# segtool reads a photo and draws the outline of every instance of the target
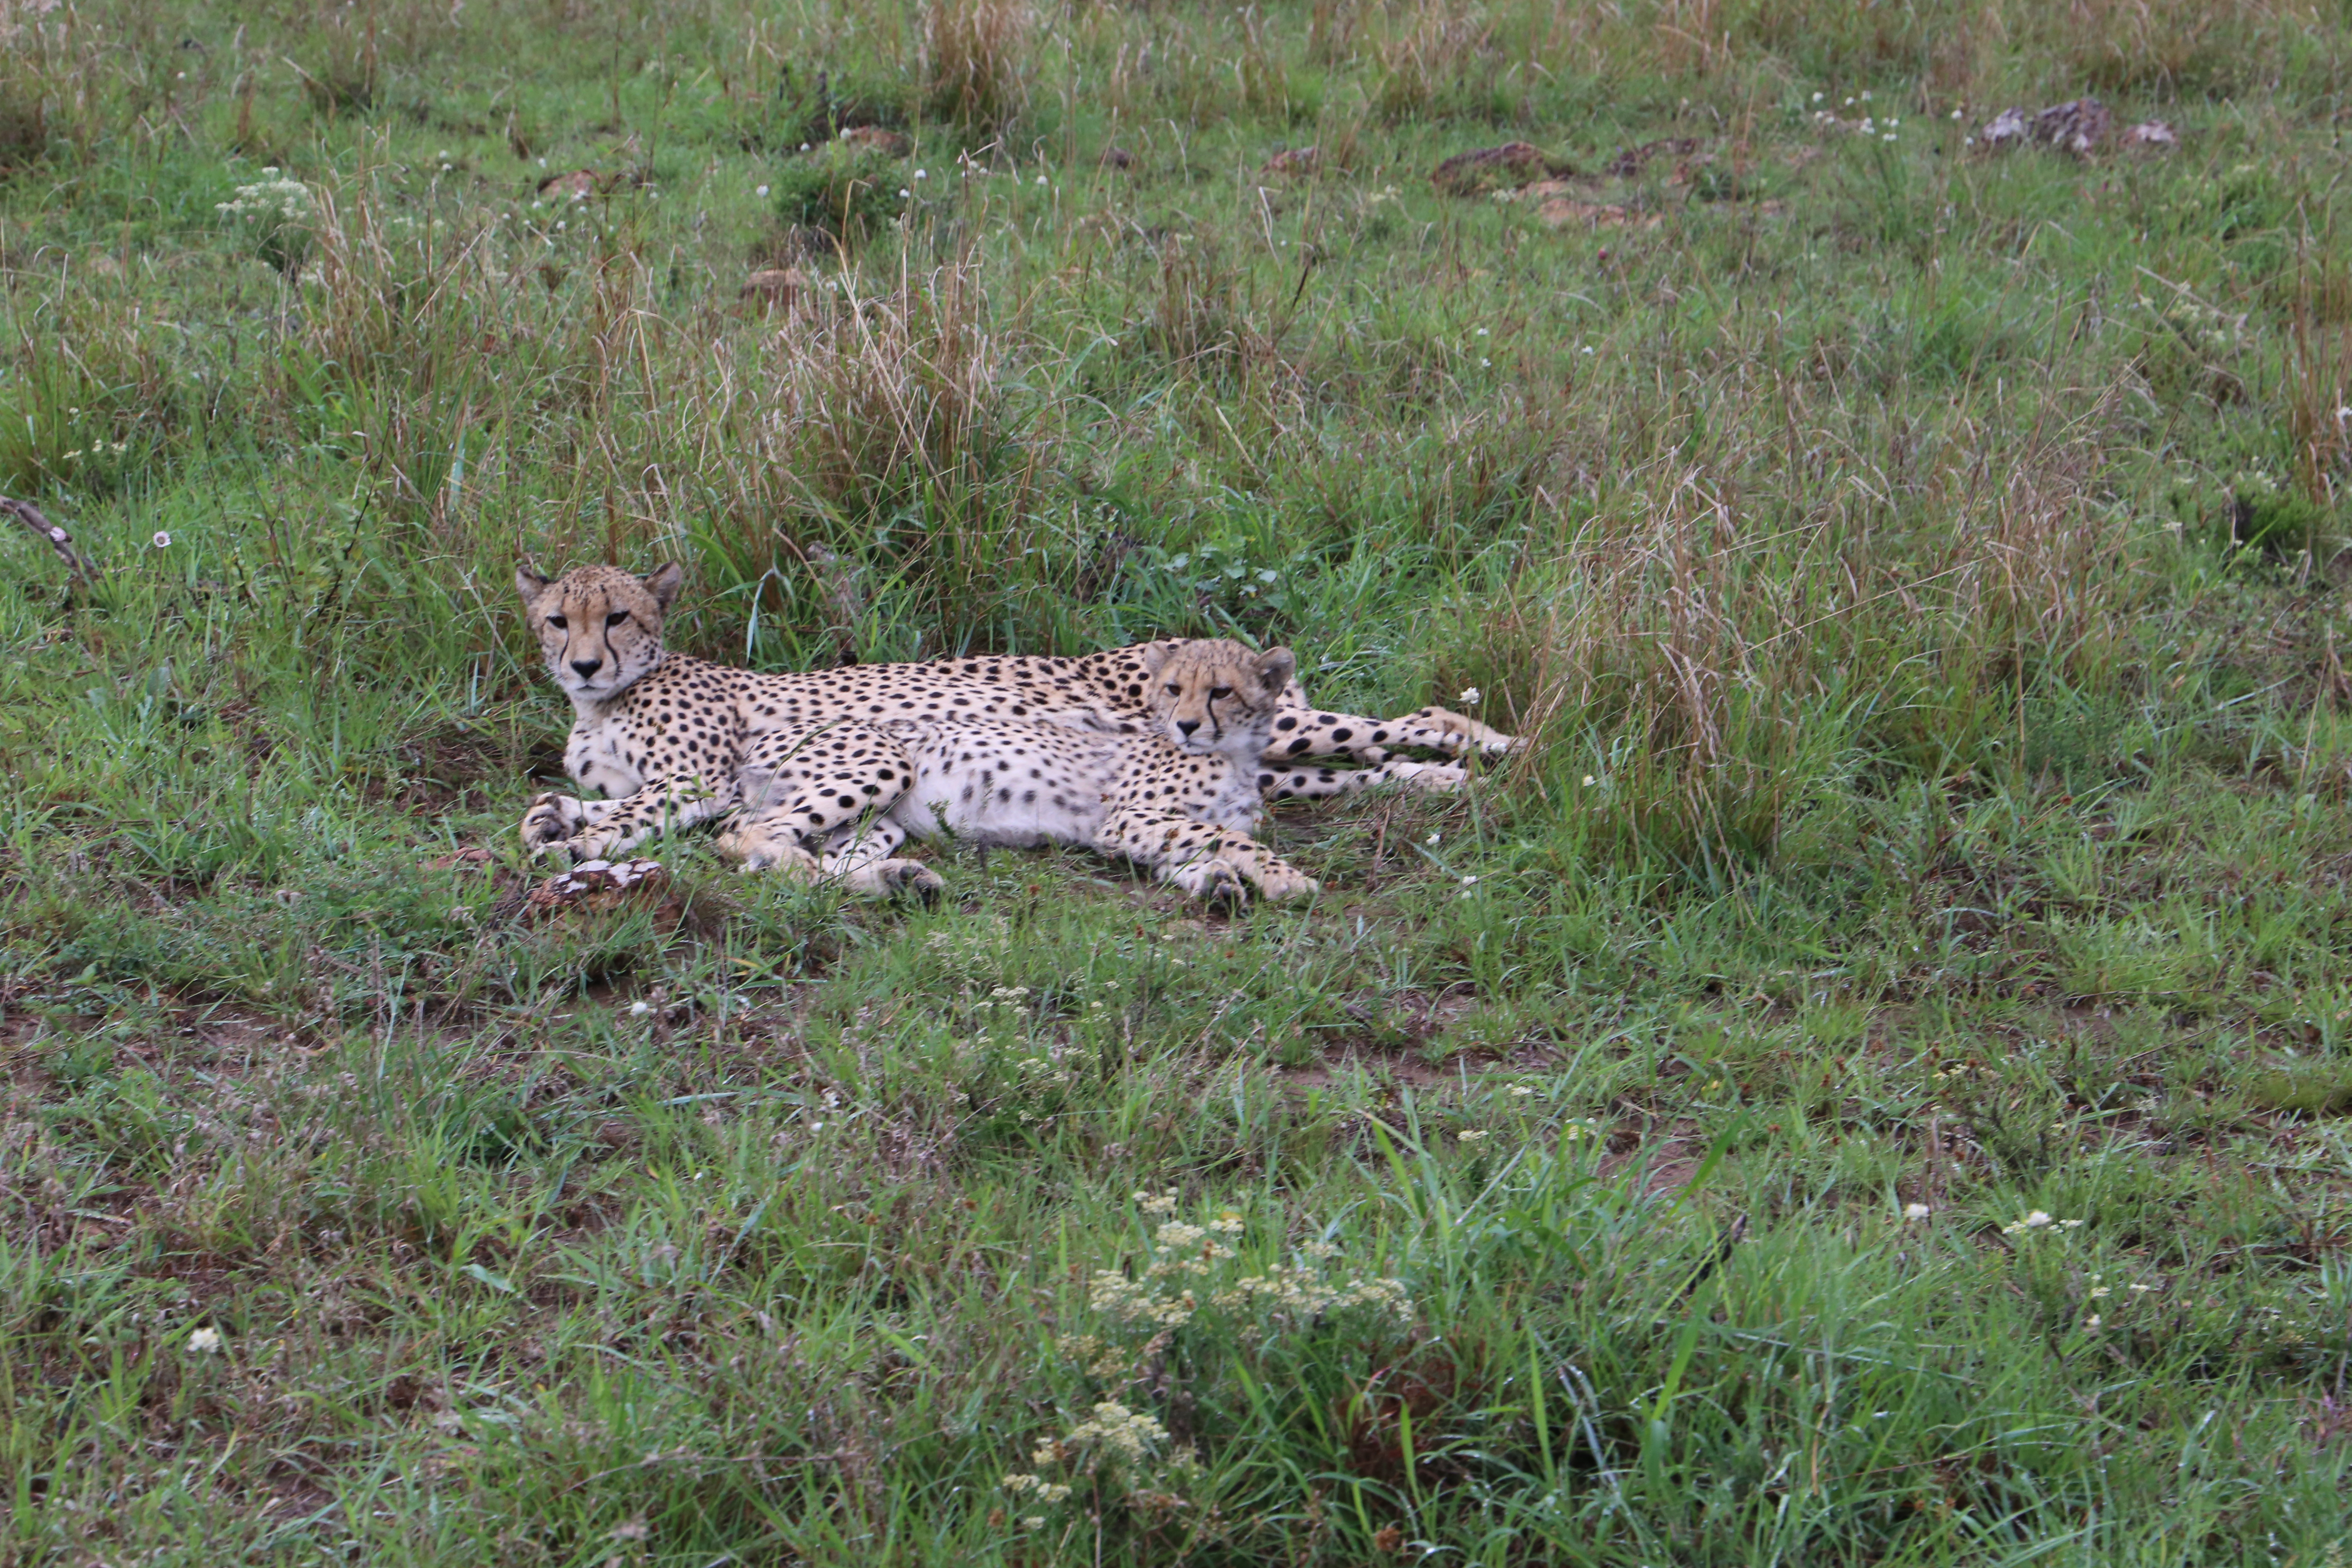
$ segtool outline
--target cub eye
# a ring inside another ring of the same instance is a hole
[[[548,624],[557,629],[566,629],[567,622],[562,615],[551,615],[548,618]]]
[[[1230,697],[1233,693],[1233,689],[1229,686],[1218,686],[1212,689],[1211,694],[1212,700],[1221,700]]]
[[[624,610],[614,612],[607,616],[606,621],[607,627],[615,626],[630,619],[629,612]]]

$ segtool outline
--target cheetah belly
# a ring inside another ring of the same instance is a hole
[[[1090,841],[1106,816],[1105,796],[1115,782],[1117,748],[1092,742],[1079,731],[1064,731],[1046,725],[1023,726],[1019,737],[1006,740],[1003,726],[947,723],[905,725],[903,733],[914,782],[889,811],[888,816],[914,836],[927,837],[944,832],[984,844],[1015,847]]]

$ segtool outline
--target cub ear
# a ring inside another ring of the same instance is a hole
[[[643,582],[665,611],[671,605],[677,596],[683,579],[683,568],[678,563],[671,563],[663,566]]]
[[[1278,696],[1291,681],[1296,670],[1296,657],[1286,647],[1276,647],[1257,656],[1255,663],[1256,675],[1263,689],[1267,693]]]
[[[1139,662],[1143,675],[1148,679],[1156,676],[1182,644],[1182,639],[1169,638],[1158,640],[1142,646],[1139,651]]]
[[[539,574],[527,561],[518,563],[515,574],[515,584],[520,595],[526,605],[533,604],[549,584],[551,580]]]

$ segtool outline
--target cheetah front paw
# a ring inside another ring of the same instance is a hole
[[[909,858],[879,860],[870,868],[869,874],[877,889],[887,896],[914,896],[927,905],[936,904],[945,892],[946,883],[938,874],[921,861]]]
[[[1267,901],[1283,902],[1311,899],[1320,892],[1320,885],[1317,879],[1287,864],[1276,862],[1259,867],[1254,879],[1258,894]]]
[[[586,820],[584,804],[576,798],[548,791],[533,798],[520,826],[520,835],[528,851],[541,856],[573,837]]]
[[[1172,868],[1167,873],[1168,879],[1185,891],[1206,901],[1238,905],[1246,901],[1247,895],[1244,879],[1233,863],[1221,857],[1213,857]]]

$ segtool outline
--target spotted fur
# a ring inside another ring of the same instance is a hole
[[[835,840],[902,795],[923,740],[892,727],[1000,725],[1007,730],[956,733],[999,757],[1008,746],[1035,742],[1034,729],[1128,742],[1115,755],[1130,771],[1156,757],[1217,755],[1239,771],[1219,784],[1260,799],[1342,794],[1384,781],[1435,789],[1459,787],[1462,769],[1391,758],[1390,748],[1407,745],[1445,750],[1508,746],[1512,739],[1438,709],[1387,723],[1308,710],[1286,652],[1276,692],[1253,689],[1245,713],[1197,678],[1202,647],[1239,648],[1170,638],[1078,658],[992,656],[792,673],[739,671],[663,648],[660,630],[681,578],[675,565],[643,579],[611,566],[585,566],[552,582],[520,567],[516,583],[551,676],[572,700],[577,716],[566,752],[566,772],[596,799],[550,794],[534,800],[521,825],[526,844],[589,859],[616,854],[667,828],[688,826],[744,806],[745,765],[755,758],[776,777],[788,766],[817,769],[819,777],[793,776],[791,788],[829,801],[824,822],[797,831],[819,869],[859,870],[859,885],[917,885],[931,875],[909,860],[867,875],[871,853]],[[1286,766],[1295,756],[1349,754],[1373,765],[1351,771]],[[1064,824],[1071,843],[1107,829]],[[793,859],[780,845],[761,839],[779,865]],[[1078,766],[1057,751],[1056,766]],[[1038,826],[1032,837],[1063,837]]]
[[[1295,663],[1286,648],[1258,654],[1229,641],[1180,645],[1154,668],[1149,721],[1139,734],[1119,737],[1044,721],[947,714],[914,720],[846,721],[758,736],[742,765],[742,809],[720,842],[751,867],[778,865],[805,876],[840,877],[854,890],[880,893],[911,885],[894,853],[908,837],[951,836],[997,845],[1075,844],[1130,859],[1199,897],[1242,898],[1245,886],[1272,900],[1312,896],[1318,885],[1251,837],[1261,805],[1255,769]]]

